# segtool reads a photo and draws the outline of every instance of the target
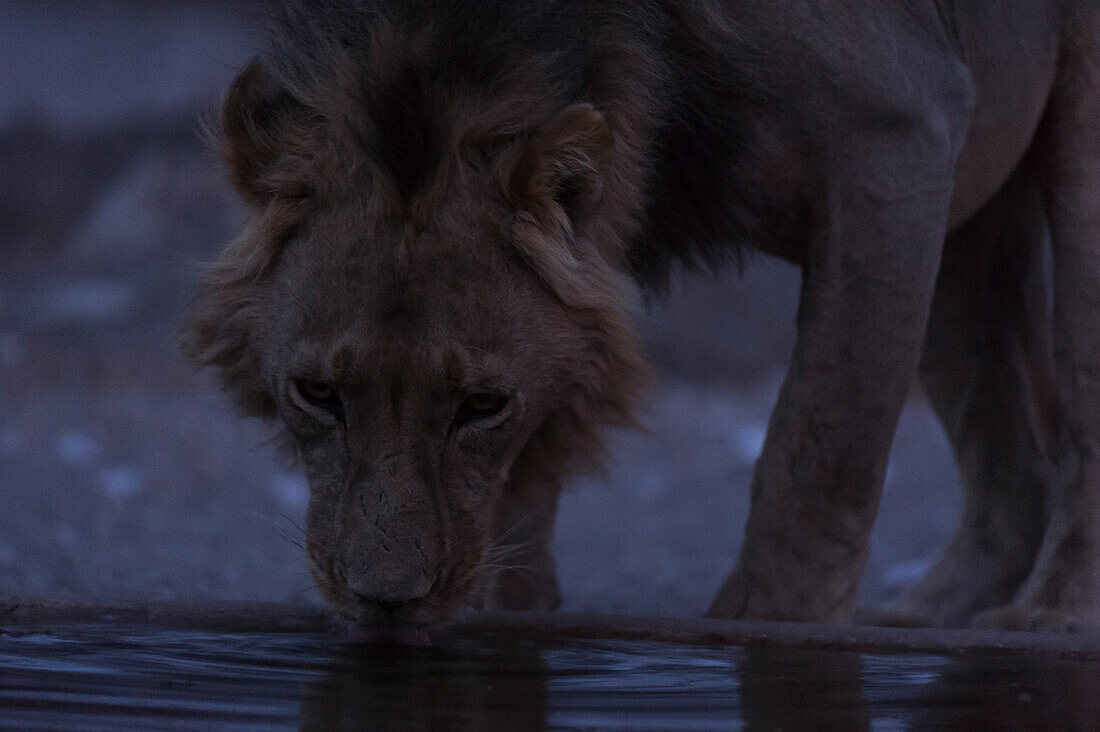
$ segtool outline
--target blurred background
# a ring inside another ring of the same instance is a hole
[[[317,601],[298,546],[309,489],[298,471],[278,461],[264,425],[236,417],[208,374],[195,373],[178,354],[173,335],[191,297],[200,265],[213,258],[239,225],[243,212],[197,132],[200,114],[210,110],[258,45],[241,3],[6,0],[0,4],[0,594],[92,599]],[[735,560],[747,511],[751,471],[791,347],[799,277],[797,269],[761,256],[750,259],[744,272],[684,279],[641,323],[662,376],[644,416],[647,432],[613,433],[606,474],[574,480],[563,498],[555,541],[566,610],[681,615],[701,615]],[[948,541],[962,502],[945,438],[923,398],[915,393],[898,429],[862,600],[878,604],[920,576]]]

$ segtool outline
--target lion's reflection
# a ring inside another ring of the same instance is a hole
[[[666,728],[702,723],[746,725],[750,729],[869,729],[882,723],[918,728],[1002,727],[1092,729],[1100,722],[1100,679],[1095,662],[1060,659],[1025,653],[982,652],[950,656],[865,654],[853,651],[756,645],[745,648],[695,649],[657,644],[606,643],[547,646],[529,641],[495,642],[449,648],[345,647],[324,678],[306,686],[300,721],[306,729],[390,725],[414,728],[526,729],[568,722],[603,727],[637,723]]]
[[[360,728],[382,724],[415,729],[517,729],[542,727],[546,713],[547,684],[549,677],[538,646],[530,644],[508,644],[474,654],[396,646],[346,646],[325,678],[307,686],[301,709],[301,726],[305,729]]]

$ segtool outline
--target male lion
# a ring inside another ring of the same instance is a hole
[[[646,374],[631,316],[642,290],[659,290],[675,266],[718,265],[748,246],[798,262],[804,270],[796,349],[756,469],[744,549],[709,612],[721,617],[843,621],[851,617],[896,420],[918,367],[957,453],[968,496],[961,528],[941,562],[890,611],[890,621],[1060,630],[1100,626],[1100,9],[1080,0],[782,0],[525,0],[468,3],[449,0],[278,2],[265,52],[241,72],[224,103],[222,144],[232,181],[251,206],[250,222],[212,268],[182,336],[191,359],[216,367],[246,413],[281,420],[312,482],[306,543],[313,573],[337,611],[365,625],[408,631],[451,616],[465,603],[504,608],[553,608],[559,597],[548,543],[561,479],[597,456],[600,426],[627,422]],[[506,549],[524,570],[487,571]]]

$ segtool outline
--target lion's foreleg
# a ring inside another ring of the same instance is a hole
[[[1047,230],[1033,164],[1023,163],[984,210],[948,238],[938,281],[921,364],[922,381],[953,446],[967,501],[955,536],[942,557],[924,578],[882,613],[873,613],[865,619],[888,624],[964,627],[975,613],[1009,601],[1028,575],[1043,534],[1043,501],[1056,480],[1053,458],[1060,418],[1055,401],[1055,370],[1045,255]]]
[[[851,617],[895,427],[917,366],[946,227],[953,163],[962,135],[941,116],[933,120],[915,119],[911,128],[888,138],[854,139],[839,143],[828,163],[831,169],[818,212],[819,227],[811,233],[804,273],[795,354],[774,412],[753,481],[752,505],[739,564],[723,586],[709,612],[711,616],[841,622]]]
[[[1016,629],[1068,630],[1078,628],[1100,628],[1100,326],[1100,127],[1100,11],[1081,4],[1069,22],[1071,34],[1063,51],[1063,63],[1044,125],[1036,139],[1037,155],[1045,167],[1042,182],[1053,243],[1054,278],[1054,333],[1060,403],[1065,418],[1057,452],[1058,480],[1047,501],[1043,541],[1030,576],[1011,603],[981,615],[976,622],[983,626]]]

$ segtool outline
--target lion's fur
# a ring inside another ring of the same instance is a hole
[[[591,465],[601,455],[600,427],[633,422],[633,405],[648,375],[632,320],[639,299],[636,285],[618,269],[640,214],[638,154],[628,136],[611,136],[607,118],[582,103],[559,115],[566,102],[553,68],[511,77],[488,68],[486,78],[436,79],[433,74],[450,59],[424,59],[432,45],[431,27],[411,32],[383,22],[369,30],[370,41],[347,49],[325,24],[340,7],[308,10],[286,3],[268,55],[246,67],[226,97],[218,146],[235,187],[252,206],[250,222],[209,271],[183,335],[183,349],[191,360],[216,367],[244,412],[269,419],[279,413],[266,360],[272,347],[273,270],[279,267],[284,249],[320,212],[347,204],[352,190],[359,219],[375,219],[413,235],[430,227],[447,228],[434,219],[447,197],[471,175],[490,181],[518,212],[509,226],[515,262],[535,272],[569,319],[569,331],[558,339],[573,346],[562,362],[560,400],[508,467],[510,498],[520,502],[545,500],[529,493],[555,489],[566,472]],[[567,243],[582,235],[600,242],[599,260]],[[406,261],[404,277],[422,281],[413,290],[430,287],[430,276]],[[628,88],[623,113],[645,124]],[[395,261],[409,260],[407,235],[395,243]],[[323,585],[332,585],[332,571],[315,560],[313,566]],[[473,566],[485,548],[472,541]],[[554,199],[562,185],[570,186],[568,198]],[[353,225],[342,237],[362,237]],[[360,84],[368,68],[373,85]],[[616,84],[610,70],[602,84]]]
[[[664,120],[658,144],[676,149],[652,190],[642,190],[657,155],[651,152],[658,116],[673,108],[672,89],[694,98],[675,105],[677,115],[706,106],[703,96],[730,93],[728,78],[676,79],[650,51],[658,27],[676,27],[671,6],[638,18],[626,35],[615,21],[624,15],[614,4],[576,14],[546,13],[548,28],[500,48],[501,29],[516,27],[514,21],[548,6],[544,3],[453,5],[429,24],[412,3],[389,4],[384,13],[372,3],[282,3],[269,16],[269,52],[240,75],[226,101],[217,145],[236,188],[255,207],[249,224],[210,270],[184,336],[184,350],[195,362],[217,366],[241,407],[249,414],[271,418],[275,410],[250,340],[262,337],[262,303],[257,295],[284,245],[316,206],[328,205],[352,190],[372,189],[370,215],[423,225],[437,209],[458,159],[499,181],[528,211],[516,224],[515,246],[539,271],[560,298],[607,335],[597,369],[615,375],[625,394],[608,400],[607,415],[577,413],[548,443],[598,444],[596,424],[631,420],[628,393],[637,385],[629,374],[642,371],[630,315],[637,298],[630,283],[608,282],[542,233],[546,226],[560,226],[570,238],[572,222],[559,206],[548,206],[555,171],[535,169],[537,154],[516,162],[516,141],[532,139],[556,112],[574,100],[597,100],[603,112],[587,122],[581,109],[564,133],[578,138],[612,135],[614,150],[594,146],[610,159],[589,162],[583,138],[576,141],[573,159],[554,158],[572,168],[602,168],[598,191],[577,191],[600,204],[592,238],[610,262],[624,261],[641,281],[660,286],[674,262],[716,264],[735,252],[751,227],[730,217],[749,211],[747,206],[721,205],[697,189],[724,187],[732,193],[746,189],[727,178],[736,167],[717,163],[737,139],[714,139],[719,126],[689,119]],[[616,38],[598,53],[589,47],[568,53],[553,45],[559,38],[614,33]],[[701,48],[695,38],[670,39],[681,54]],[[476,34],[461,27],[488,29],[492,41],[464,47]],[[548,450],[542,473],[575,449]],[[703,17],[684,26],[684,34],[707,34]],[[571,66],[575,52],[587,57],[584,70]],[[697,228],[698,234],[684,236],[684,225]]]
[[[712,611],[739,616],[838,620],[850,614],[894,424],[916,367],[945,234],[983,208],[1024,156],[1056,74],[1055,53],[1075,0],[1000,0],[963,10],[932,1],[814,5],[698,0],[523,0],[471,3],[448,0],[284,0],[270,4],[266,50],[239,75],[225,101],[217,144],[236,189],[250,205],[249,223],[208,272],[182,336],[184,352],[198,364],[214,366],[245,413],[283,420],[313,482],[308,545],[315,573],[338,610],[369,621],[381,611],[348,591],[350,571],[363,586],[414,596],[431,571],[441,587],[400,620],[417,623],[448,615],[481,577],[479,568],[533,511],[542,517],[520,531],[517,551],[546,591],[517,590],[516,579],[485,585],[489,605],[549,606],[558,597],[547,547],[557,492],[564,475],[598,459],[601,427],[632,422],[634,402],[649,377],[632,319],[644,292],[660,292],[676,267],[718,266],[753,248],[786,257],[805,267],[799,343],[757,470],[745,550]],[[434,434],[438,394],[496,364],[516,393],[535,395],[512,442],[486,454],[474,437],[467,466]],[[315,376],[346,388],[355,429],[345,423],[344,443],[298,419],[286,393],[294,378]],[[1009,30],[1032,33],[1011,50],[1035,67],[1015,97],[994,81],[1006,49],[981,44]]]

